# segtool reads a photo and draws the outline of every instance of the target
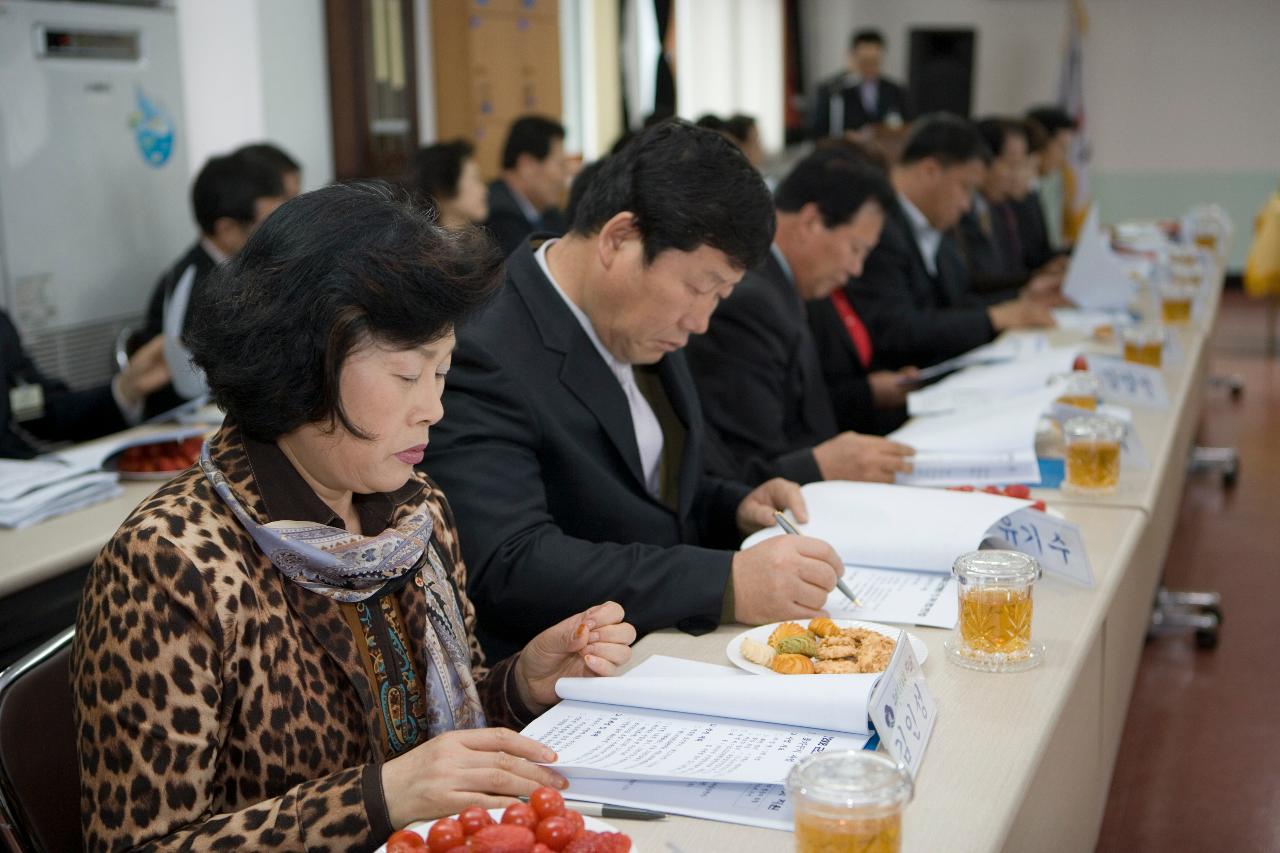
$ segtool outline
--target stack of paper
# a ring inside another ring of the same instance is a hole
[[[974,366],[945,378],[933,385],[908,394],[908,412],[913,418],[984,407],[1007,401],[1010,397],[1044,389],[1052,378],[1071,371],[1075,360],[1081,351],[1080,346],[1065,346],[1025,353],[1014,360],[1001,363]]]
[[[112,498],[122,493],[115,474],[98,471],[95,466],[68,464],[57,460],[43,459],[39,460],[0,460],[0,527],[16,528],[29,526],[45,519]]]
[[[863,748],[869,741],[868,701],[879,675],[762,677],[747,674],[734,668],[654,656],[619,679],[560,679],[555,690],[564,700],[521,732],[558,751],[555,769],[569,778],[568,798],[660,810],[665,812],[779,829],[792,827],[783,784],[794,764],[817,752]]]
[[[1049,348],[1048,338],[1043,333],[1033,332],[1010,332],[989,343],[982,345],[960,355],[920,370],[917,377],[918,381],[924,382],[957,370],[975,365],[1000,363],[1017,360],[1043,351]]]

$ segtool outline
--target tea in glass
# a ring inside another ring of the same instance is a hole
[[[1070,490],[1085,493],[1113,493],[1118,486],[1121,464],[1121,445],[1125,428],[1122,423],[1108,418],[1092,416],[1072,418],[1062,426],[1065,445],[1065,487]]]
[[[789,774],[787,782],[788,797],[793,805],[795,825],[795,850],[800,853],[899,853],[901,845],[901,814],[913,795],[912,781],[905,768],[887,756],[862,750],[844,752],[820,753],[801,762]]]
[[[1100,385],[1096,377],[1088,372],[1077,371],[1066,375],[1058,380],[1062,383],[1061,395],[1055,399],[1057,403],[1064,405],[1096,412],[1099,403],[1100,391]]]
[[[955,634],[944,645],[949,660],[966,668],[997,672],[1021,671],[1038,665],[1043,658],[1044,646],[1032,638],[1033,606],[1032,587],[1041,574],[1039,563],[1028,554],[1010,550],[983,550],[962,555],[954,562],[953,573],[957,579],[959,617]]]
[[[1161,288],[1161,310],[1162,320],[1165,325],[1186,325],[1191,322],[1192,316],[1193,304],[1199,288],[1196,283],[1185,278],[1176,278]]]
[[[1124,360],[1135,363],[1157,368],[1161,367],[1165,338],[1165,332],[1163,328],[1137,326],[1127,328],[1122,331],[1122,336]]]

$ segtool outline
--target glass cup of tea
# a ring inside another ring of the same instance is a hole
[[[1065,476],[1063,486],[1067,490],[1087,494],[1105,494],[1114,492],[1118,486],[1121,464],[1121,449],[1125,428],[1124,424],[1114,419],[1096,416],[1082,416],[1069,419],[1063,426],[1063,437],[1065,445]]]
[[[1124,360],[1135,363],[1157,368],[1161,367],[1166,334],[1165,328],[1156,326],[1130,326],[1121,331]]]
[[[1197,280],[1174,275],[1173,279],[1163,284],[1160,291],[1162,320],[1165,325],[1180,326],[1191,324],[1194,302],[1199,289]]]
[[[1031,555],[1011,550],[980,550],[961,555],[952,566],[957,581],[959,616],[955,633],[944,645],[949,661],[966,668],[991,672],[1017,672],[1038,666],[1044,658],[1044,644],[1032,640],[1033,586],[1042,574],[1040,564]]]
[[[792,768],[787,780],[787,794],[794,811],[796,853],[829,853],[833,851],[866,851],[870,853],[899,853],[901,844],[901,814],[913,795],[913,784],[907,769],[887,756],[866,750],[817,753]]]
[[[1060,396],[1056,398],[1056,402],[1063,405],[1095,412],[1100,401],[1100,384],[1096,376],[1086,371],[1075,371],[1054,381],[1060,385]]]

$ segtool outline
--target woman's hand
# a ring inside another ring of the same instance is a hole
[[[563,677],[611,676],[631,658],[630,645],[637,639],[634,627],[623,621],[625,614],[622,606],[614,602],[606,602],[567,619],[535,636],[520,654],[516,664],[516,679],[522,699],[529,708],[539,712],[559,702],[554,690],[555,681]]]
[[[554,762],[557,754],[541,744],[507,729],[469,729],[444,733],[385,763],[381,769],[382,784],[389,816],[393,827],[403,827],[415,820],[435,818],[456,813],[469,806],[500,808],[544,785],[562,790],[567,784],[562,776],[534,762]]]

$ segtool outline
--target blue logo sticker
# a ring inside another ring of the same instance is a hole
[[[128,122],[133,132],[142,158],[148,165],[158,168],[166,164],[170,158],[173,150],[175,131],[175,126],[170,116],[163,106],[154,102],[143,93],[139,86],[135,91],[137,110],[130,114]]]

